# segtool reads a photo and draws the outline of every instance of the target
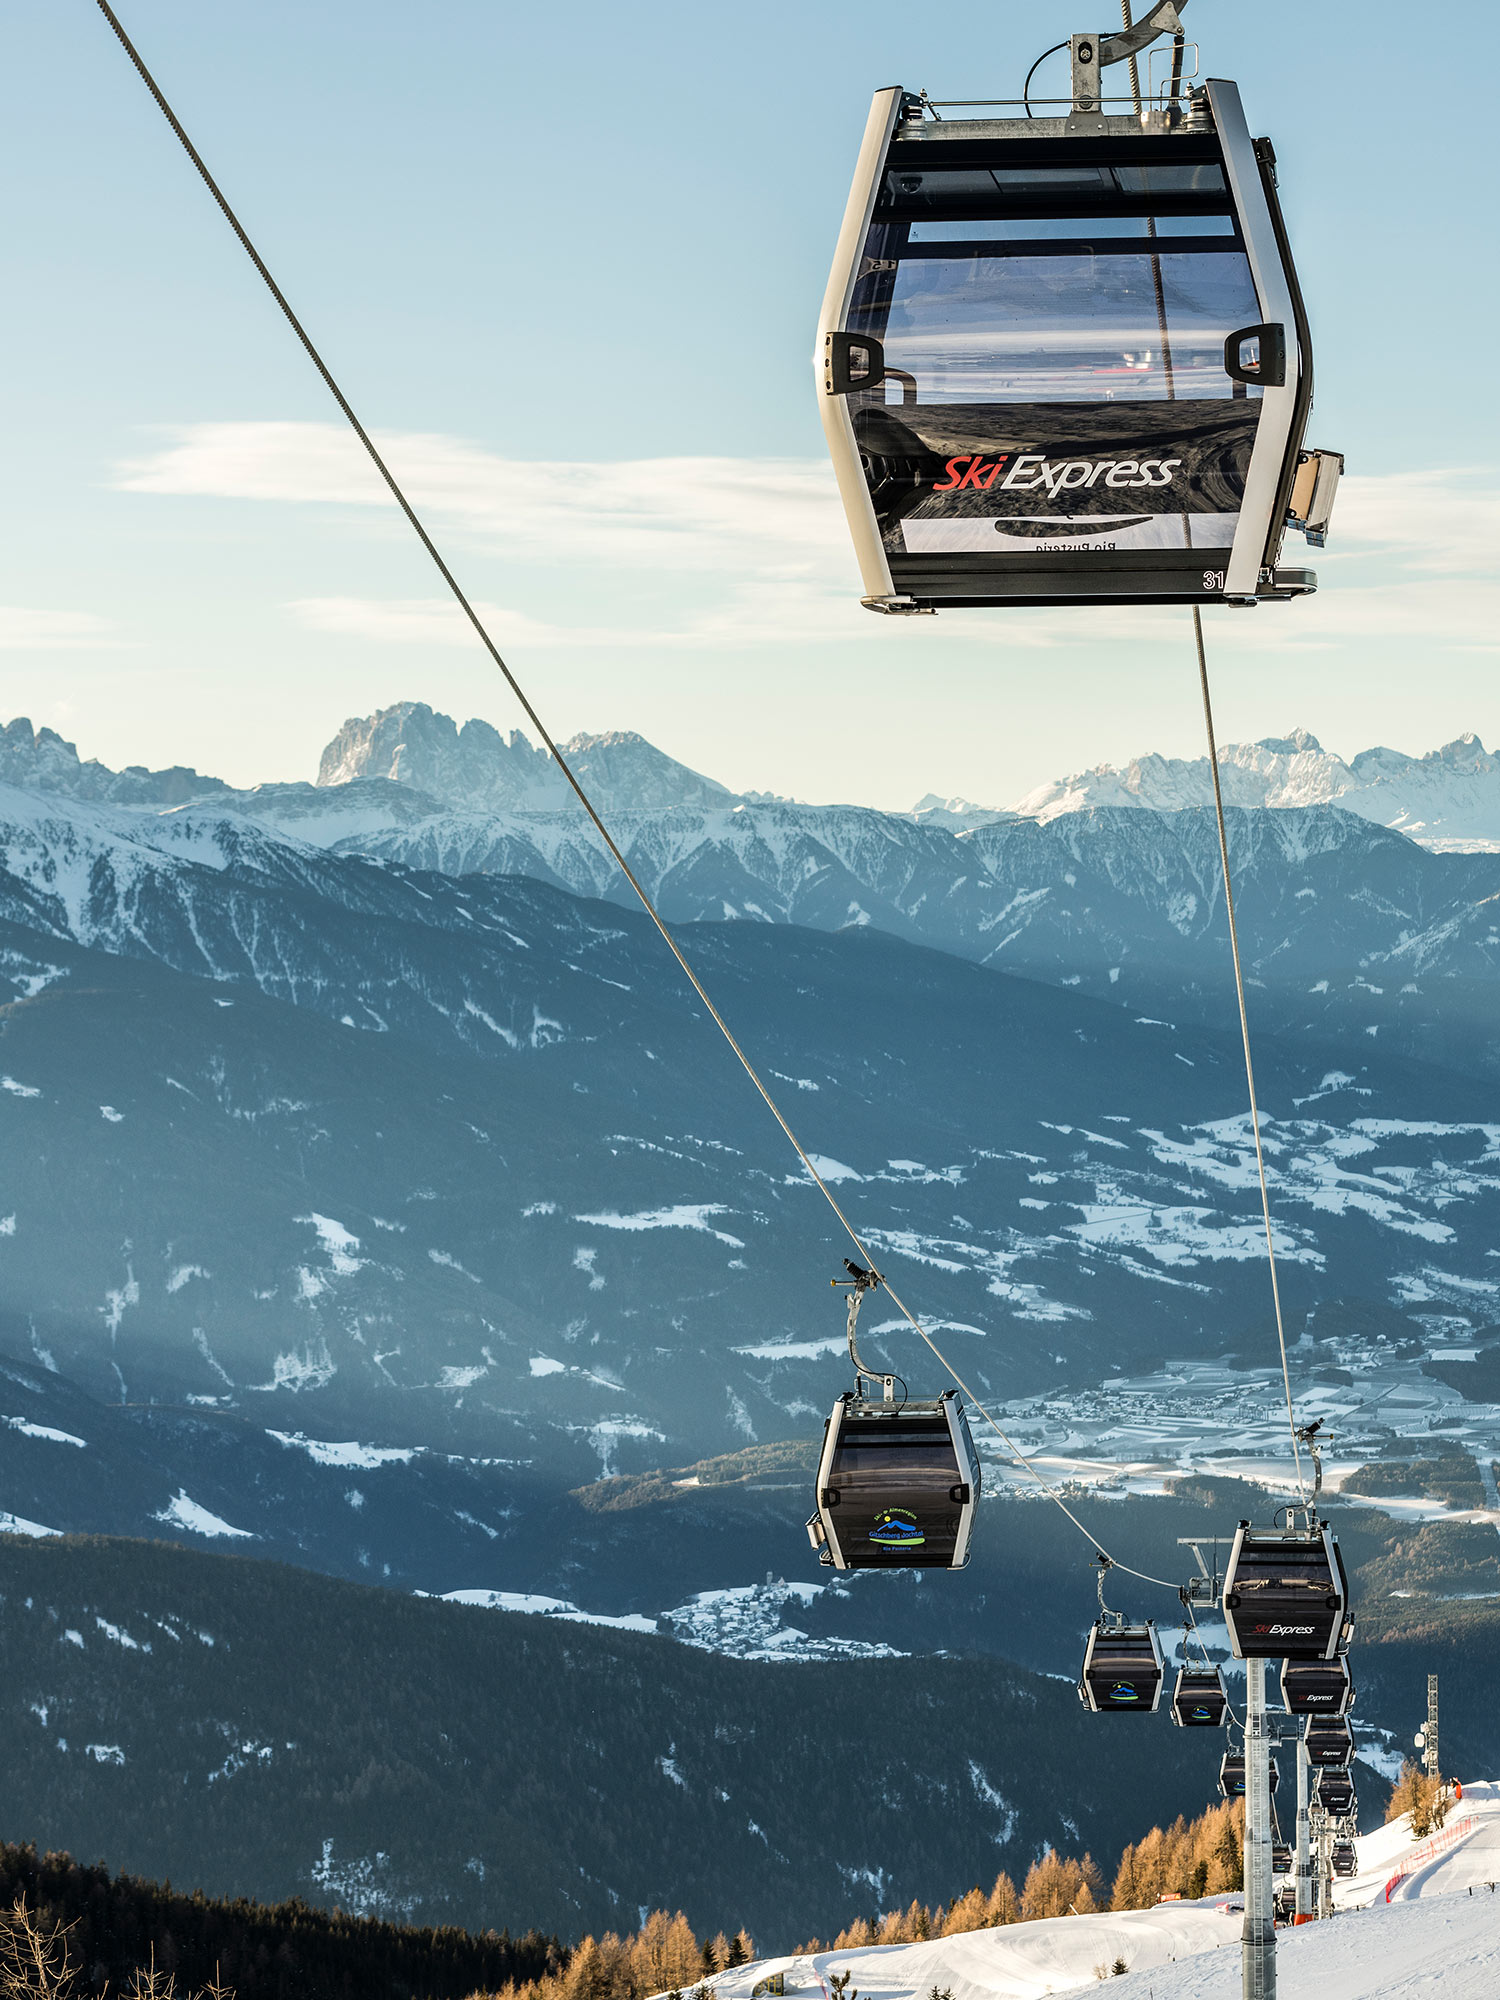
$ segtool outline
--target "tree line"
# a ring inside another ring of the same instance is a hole
[[[1003,1870],[988,1891],[978,1886],[932,1907],[915,1900],[906,1908],[855,1919],[828,1944],[813,1937],[798,1949],[804,1954],[916,1942],[1020,1922],[1154,1906],[1164,1894],[1194,1899],[1240,1889],[1243,1881],[1243,1803],[1235,1800],[1210,1807],[1190,1822],[1182,1815],[1165,1828],[1157,1826],[1125,1849],[1109,1890],[1092,1856],[1064,1857],[1049,1846],[1030,1866],[1019,1889]],[[700,1943],[684,1914],[656,1911],[635,1934],[585,1938],[563,1964],[535,1978],[512,1981],[494,1993],[474,1993],[467,2000],[640,2000],[657,1992],[709,2000],[713,1977],[755,1956],[754,1943],[743,1930],[732,1941],[723,1934]]]
[[[470,1992],[536,1978],[564,1963],[558,1939],[532,1931],[515,1940],[506,1932],[473,1935],[455,1927],[415,1928],[315,1908],[297,1898],[272,1905],[176,1893],[169,1886],[80,1864],[64,1853],[39,1855],[35,1847],[0,1843],[0,1912],[13,1913],[21,1901],[41,1934],[54,1938],[65,1931],[67,1955],[79,1995],[127,1992],[144,1969],[179,1992],[198,1994],[231,1988],[243,2000],[459,2000]]]
[[[536,1977],[509,1982],[493,1996],[476,1992],[468,2000],[644,2000],[644,1996],[663,1993],[679,1996],[695,1988],[707,1995],[715,1975],[748,1962],[756,1956],[753,1940],[742,1928],[732,1939],[723,1932],[700,1943],[683,1912],[652,1911],[638,1932],[622,1937],[612,1931],[599,1938],[586,1936],[561,1964]]]

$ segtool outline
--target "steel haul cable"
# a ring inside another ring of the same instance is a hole
[[[862,1257],[875,1269],[875,1259],[787,1121],[758,1072],[709,995],[552,736],[311,339],[107,0],[97,0],[97,5],[250,260],[491,659],[500,672],[661,937],[790,1144]],[[1022,1468],[1101,1554],[1108,1552],[973,1393],[914,1314],[882,1276],[890,1299]],[[1113,1568],[1173,1591],[1178,1586],[1109,1557]]]
[[[1229,851],[1200,608],[1194,605],[1192,614],[1225,894],[1225,898],[1248,1091],[1251,1122],[1261,1197],[1264,1229],[1286,1407],[1299,1490],[1304,1507],[1308,1502],[1292,1395],[1264,1155],[1245,998],[1245,987],[1233,899]]]

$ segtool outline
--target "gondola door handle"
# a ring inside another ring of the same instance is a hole
[[[1265,323],[1240,329],[1228,335],[1224,348],[1224,365],[1226,373],[1235,381],[1266,387],[1282,387],[1286,381],[1286,339],[1284,326],[1278,323]]]
[[[837,396],[875,388],[884,380],[886,371],[883,344],[872,336],[841,331],[829,331],[824,334],[824,389],[826,395]]]

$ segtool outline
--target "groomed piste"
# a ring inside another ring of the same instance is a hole
[[[832,1976],[847,1971],[862,2000],[919,2000],[935,1988],[955,2000],[1033,2000],[1107,1982],[1111,2000],[1239,2000],[1242,1902],[1238,1896],[1193,1903],[1167,1903],[1149,1910],[1060,1918],[962,1934],[925,1943],[766,1959],[716,1978],[717,2000],[750,2000],[756,1984],[779,1972],[795,2000],[833,2000]],[[1500,1982],[1500,1784],[1465,1784],[1448,1826],[1473,1825],[1442,1852],[1428,1856],[1429,1841],[1414,1842],[1404,1819],[1358,1840],[1359,1874],[1338,1885],[1338,1916],[1277,1934],[1279,2000],[1412,2000],[1436,1994],[1443,2000],[1495,2000]],[[1385,1902],[1385,1890],[1404,1865],[1411,1866]],[[1120,1959],[1127,1973],[1111,1974]]]

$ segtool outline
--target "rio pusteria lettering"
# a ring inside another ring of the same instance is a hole
[[[1043,488],[1049,497],[1100,483],[1110,488],[1164,487],[1172,483],[1172,473],[1182,464],[1182,459],[1135,459],[1069,460],[1055,465],[1041,454],[1001,455],[991,461],[980,455],[961,455],[946,462],[947,478],[934,482],[931,491],[989,490],[998,483],[1002,490],[1028,491]]]

